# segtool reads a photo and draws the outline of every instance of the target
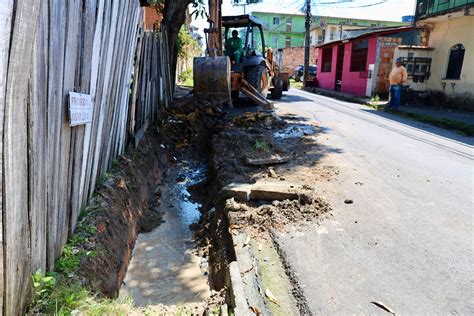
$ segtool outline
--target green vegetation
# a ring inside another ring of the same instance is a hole
[[[181,86],[192,87],[194,86],[193,75],[193,71],[192,69],[188,69],[180,74],[178,78]]]
[[[264,140],[257,140],[259,139],[255,140],[254,145],[255,150],[259,152],[269,152],[271,149],[271,144]]]
[[[99,207],[89,207],[81,210],[80,218],[75,233],[68,241],[61,256],[57,259],[53,272],[48,272],[45,276],[41,270],[37,270],[32,277],[34,292],[33,302],[30,306],[29,313],[32,314],[71,315],[74,310],[86,315],[101,315],[105,312],[109,314],[126,314],[127,310],[124,309],[124,300],[113,301],[98,298],[92,293],[80,284],[76,277],[76,273],[82,260],[97,256],[97,251],[93,250],[85,250],[84,244],[90,243],[97,231],[95,226],[85,224],[85,217],[96,212]]]
[[[297,82],[293,79],[290,79],[290,86],[293,88],[301,90],[303,89],[303,83],[301,82]]]
[[[97,187],[99,187],[103,185],[110,179],[111,175],[109,173],[105,173],[103,174],[98,178],[96,183]]]
[[[370,100],[370,105],[375,108],[375,106],[378,110],[380,99],[380,98],[378,94],[377,94],[373,96],[372,96]]]
[[[385,111],[396,114],[400,116],[408,118],[424,123],[430,124],[444,129],[451,130],[463,135],[468,136],[474,136],[474,126],[468,124],[462,121],[446,119],[444,118],[438,118],[422,114],[408,112],[396,110],[389,109],[385,109]]]

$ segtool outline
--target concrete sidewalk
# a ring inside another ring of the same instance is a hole
[[[460,111],[436,107],[406,105],[408,106],[402,106],[397,110],[405,112],[429,116],[435,118],[451,120],[456,121],[461,121],[467,124],[474,126],[474,112]],[[306,89],[309,93],[310,92],[321,95],[332,97],[337,99],[346,101],[356,103],[364,104],[369,106],[370,98],[362,96],[355,96],[350,94],[337,91],[329,90],[318,88],[311,87]]]

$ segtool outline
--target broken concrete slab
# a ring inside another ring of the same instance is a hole
[[[281,156],[277,154],[271,157],[267,158],[254,158],[256,159],[250,158],[246,158],[245,164],[252,166],[256,166],[269,165],[286,163],[286,162],[290,161],[291,157],[287,156]]]
[[[299,200],[302,196],[310,198],[311,189],[298,184],[290,183],[279,181],[278,182],[274,181],[259,181],[255,184],[237,183],[232,183],[223,188],[220,194],[226,199],[234,198],[237,202],[248,202],[251,200],[283,201],[284,200]]]
[[[281,201],[286,200],[297,200],[299,196],[297,188],[300,186],[294,184],[282,182],[272,182],[262,181],[252,185],[251,191],[250,198],[254,200],[271,200],[269,201],[277,200]]]
[[[246,297],[244,289],[244,285],[242,281],[240,269],[237,261],[234,261],[229,264],[229,278],[228,282],[230,286],[231,292],[231,303],[234,308],[234,312],[236,316],[249,316],[249,308]]]
[[[220,195],[225,198],[227,199],[229,198],[233,198],[237,201],[244,202],[248,202],[250,199],[250,195],[252,187],[252,184],[232,183],[222,189]]]

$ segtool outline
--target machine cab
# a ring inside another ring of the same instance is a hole
[[[266,56],[265,45],[262,23],[256,18],[250,15],[242,15],[238,16],[232,16],[222,17],[223,33],[224,51],[225,55],[229,56],[232,62],[232,71],[243,71],[246,67],[260,64],[265,60]],[[232,33],[237,30],[238,36],[242,42],[241,51],[236,52],[232,49],[228,49],[228,42],[232,40]]]

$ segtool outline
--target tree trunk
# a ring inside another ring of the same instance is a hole
[[[171,72],[173,75],[176,73],[177,59],[177,48],[176,44],[179,31],[186,20],[186,13],[188,5],[194,1],[191,0],[172,0],[170,1],[166,1],[163,12],[162,31],[167,32],[168,38],[168,47],[171,54],[171,58],[172,64]]]

